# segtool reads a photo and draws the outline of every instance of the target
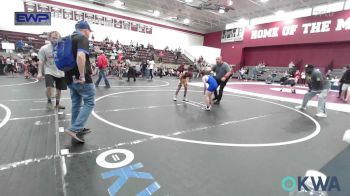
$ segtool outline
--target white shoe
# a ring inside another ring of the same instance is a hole
[[[306,108],[301,106],[300,104],[300,106],[296,106],[295,109],[302,110],[303,112]]]
[[[206,106],[201,108],[206,111],[210,111],[211,109],[212,108]]]
[[[322,118],[328,117],[327,116],[327,114],[323,113],[317,113],[316,116]]]
[[[174,96],[173,101],[177,101],[177,97],[175,97]]]
[[[184,102],[188,102],[188,99],[184,97],[183,100]]]

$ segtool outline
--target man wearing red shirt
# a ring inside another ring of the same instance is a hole
[[[97,59],[97,63],[99,70],[99,77],[95,84],[95,85],[97,88],[102,78],[104,79],[105,83],[105,88],[110,88],[110,85],[107,79],[107,75],[108,71],[107,67],[108,65],[108,61],[105,55],[101,50],[100,53],[100,54]]]

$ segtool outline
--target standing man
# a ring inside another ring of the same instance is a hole
[[[48,36],[50,43],[42,46],[38,54],[39,63],[38,61],[38,72],[37,79],[40,80],[43,78],[43,68],[44,66],[45,80],[46,89],[47,103],[47,110],[53,110],[54,108],[51,100],[52,94],[52,90],[55,86],[56,90],[56,103],[55,107],[58,109],[65,109],[65,107],[60,104],[61,90],[67,90],[67,86],[65,76],[63,71],[58,70],[55,64],[53,56],[53,45],[55,45],[60,37],[60,34],[56,31],[51,31]]]
[[[309,91],[304,95],[303,101],[301,106],[297,106],[296,109],[302,110],[306,110],[306,106],[309,100],[311,100],[314,96],[319,95],[319,98],[317,112],[316,116],[319,117],[327,117],[326,110],[326,100],[330,87],[330,83],[327,79],[325,75],[320,72],[320,71],[315,69],[313,65],[306,65],[305,68],[306,77],[306,81],[309,87]]]
[[[223,90],[226,85],[226,84],[230,77],[231,71],[231,69],[229,65],[225,62],[224,63],[221,56],[216,58],[216,66],[215,64],[212,68],[212,71],[216,73],[215,77],[214,77],[217,82],[218,86],[220,87],[219,90],[219,94],[217,94],[217,90],[215,90],[214,95],[215,96],[213,100],[214,102],[215,100],[214,104],[220,104],[221,98],[222,100]]]
[[[348,88],[349,90],[350,84],[350,66],[346,66],[344,69],[345,71],[342,76],[340,80],[341,85],[340,90],[340,95],[339,95],[344,102],[347,102],[347,98],[349,95]]]
[[[95,84],[96,87],[98,87],[101,80],[103,77],[105,84],[105,88],[110,88],[110,86],[109,82],[107,78],[108,68],[108,62],[107,58],[103,52],[101,49],[100,54],[97,59],[97,63],[99,70],[99,77]]]
[[[153,77],[153,71],[155,64],[155,63],[152,57],[151,57],[150,61],[148,62],[149,68],[148,66],[149,69],[149,73],[152,81]]]
[[[89,42],[88,38],[90,37],[91,31],[89,24],[85,21],[80,21],[75,25],[76,31],[72,35],[72,51],[74,56],[76,60],[77,66],[71,70],[65,72],[65,74],[70,91],[72,103],[71,126],[70,128],[65,130],[66,133],[79,142],[84,143],[85,141],[83,137],[85,134],[90,132],[90,130],[85,128],[84,127],[94,107],[95,103],[95,87],[93,81],[91,77],[92,71],[89,59]]]

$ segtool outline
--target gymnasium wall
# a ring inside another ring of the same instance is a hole
[[[335,68],[340,68],[346,64],[350,64],[350,60],[347,55],[350,50],[350,11],[347,10],[326,15],[314,16],[296,19],[290,25],[283,22],[276,22],[259,25],[251,30],[247,27],[244,34],[244,40],[240,42],[221,43],[221,32],[214,32],[205,35],[204,42],[204,46],[216,47],[221,49],[224,60],[232,64],[247,65],[255,65],[260,61],[264,59],[269,66],[279,66],[287,65],[291,60],[296,61],[303,59],[303,63],[312,63],[320,67],[328,65],[333,59]],[[315,23],[314,27],[321,27],[316,30],[312,31],[313,26],[305,27],[311,23]],[[284,32],[285,28],[291,29],[293,25],[296,31]],[[273,28],[277,28],[276,32],[271,31]],[[257,36],[259,30],[261,34]]]
[[[204,35],[200,32],[195,32],[188,28],[187,27],[179,26],[159,20],[125,12],[115,10],[108,8],[81,2],[62,0],[64,1],[38,0],[37,2],[46,3],[44,4],[66,7],[83,11],[85,10],[97,12],[100,14],[108,14],[108,16],[122,18],[132,21],[144,23],[152,27],[152,34],[141,33],[139,32],[92,24],[91,27],[96,41],[101,41],[107,37],[114,41],[118,40],[124,44],[129,44],[131,39],[135,43],[137,42],[145,44],[152,43],[157,49],[161,49],[167,46],[174,49],[180,47],[178,46],[184,47],[196,45],[203,45]],[[53,30],[57,30],[64,36],[73,32],[76,21],[61,19],[52,17],[52,22],[51,26],[14,26],[14,12],[19,12],[24,11],[24,0],[11,0],[6,2],[6,6],[0,6],[0,12],[2,16],[13,16],[13,17],[6,17],[11,19],[9,20],[3,20],[0,24],[0,30],[4,30],[38,34]]]

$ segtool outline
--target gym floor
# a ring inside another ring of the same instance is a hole
[[[345,130],[349,129],[349,113],[328,110],[328,117],[320,119],[315,117],[316,107],[310,107],[304,112],[294,110],[294,103],[229,92],[235,85],[228,85],[220,105],[214,105],[211,112],[202,110],[203,94],[199,81],[194,80],[189,87],[188,98],[190,102],[181,102],[183,91],[180,91],[177,103],[172,100],[177,84],[177,79],[164,78],[151,81],[139,79],[136,83],[110,79],[112,88],[106,89],[101,86],[96,90],[96,106],[86,125],[93,132],[85,136],[86,144],[78,144],[62,131],[70,125],[70,106],[69,91],[63,91],[62,104],[66,106],[66,110],[47,112],[43,81],[27,80],[19,76],[12,78],[0,76],[0,185],[1,195],[100,195],[116,195],[203,196],[233,195],[242,196],[278,196],[289,195],[281,187],[281,180],[286,176],[303,176],[308,169],[319,170],[329,176],[337,176],[342,189],[342,192],[333,192],[328,195],[350,195],[350,189],[347,185],[350,181],[350,147],[342,139]]]

